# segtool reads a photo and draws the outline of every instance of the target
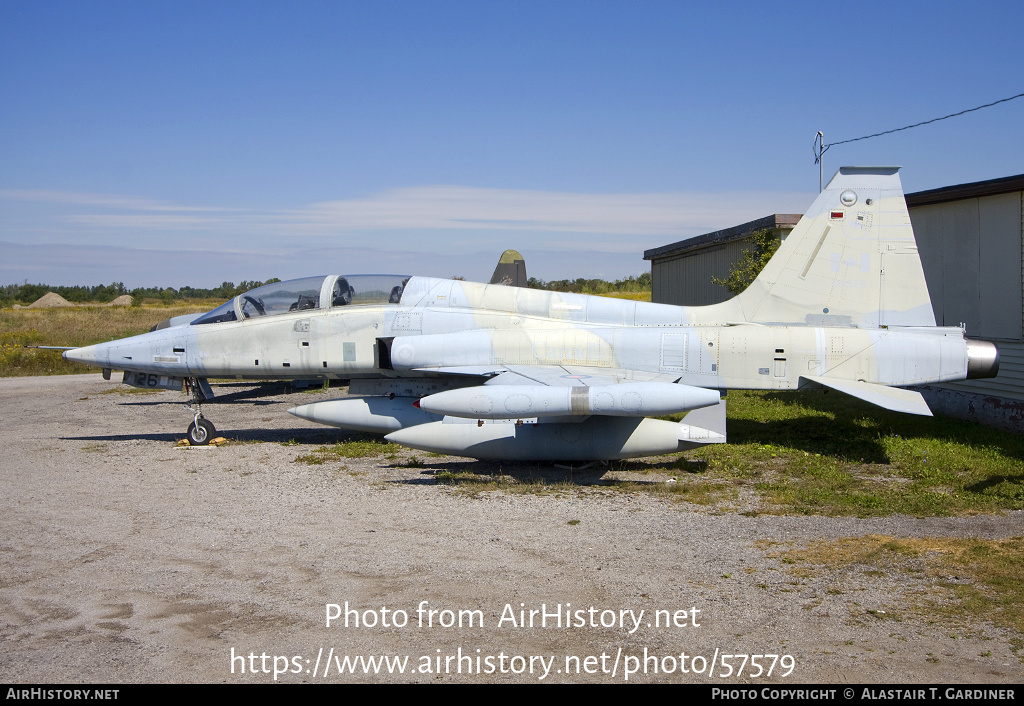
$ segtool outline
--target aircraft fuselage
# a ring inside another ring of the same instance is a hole
[[[898,387],[967,378],[969,342],[958,327],[913,327],[863,330],[847,327],[686,324],[689,308],[428,278],[412,278],[401,303],[334,307],[200,325],[181,325],[69,352],[69,358],[101,367],[179,377],[255,379],[393,377],[423,377],[435,369],[460,367],[551,366],[618,369],[675,377],[680,383],[707,388],[781,390],[801,387],[801,376],[826,376]],[[468,305],[468,298],[486,300],[495,289],[508,300],[500,310]],[[541,315],[541,307],[558,315]]]

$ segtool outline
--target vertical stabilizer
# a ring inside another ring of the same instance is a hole
[[[526,268],[524,258],[518,251],[510,249],[503,253],[496,267],[489,283],[526,288],[527,284]]]
[[[935,319],[899,177],[898,167],[841,167],[755,281],[735,299],[746,321],[757,323],[874,328],[881,326],[935,326]]]

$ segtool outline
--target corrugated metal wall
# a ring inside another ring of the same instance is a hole
[[[995,341],[1022,342],[1024,291],[1022,287],[1021,191],[915,207],[909,209],[938,325],[955,326],[966,323],[968,336]]]
[[[996,378],[960,382],[942,386],[957,390],[1015,400],[1024,400],[1024,190],[1007,193],[909,208],[938,325],[955,326],[965,323],[968,337],[994,341],[1000,350],[1000,373]]]
[[[730,266],[739,259],[744,249],[750,246],[747,240],[742,240],[707,248],[681,256],[652,263],[652,301],[681,305],[704,305],[718,303],[733,296],[726,288],[713,283],[712,277],[728,278]]]
[[[652,302],[691,306],[715,304],[726,300],[734,296],[725,287],[715,284],[712,278],[727,279],[730,268],[751,244],[745,237],[687,252],[680,255],[652,260]],[[783,240],[792,230],[792,226],[772,229]]]

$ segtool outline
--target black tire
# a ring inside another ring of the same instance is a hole
[[[190,445],[199,446],[207,445],[214,436],[216,431],[214,425],[208,420],[204,418],[198,418],[198,427],[196,421],[189,425],[187,432],[187,437]]]

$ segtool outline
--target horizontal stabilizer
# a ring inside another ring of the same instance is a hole
[[[855,397],[889,410],[925,416],[933,416],[931,411],[921,394],[915,391],[859,381],[844,380],[826,377],[805,375],[801,378],[808,380]]]

